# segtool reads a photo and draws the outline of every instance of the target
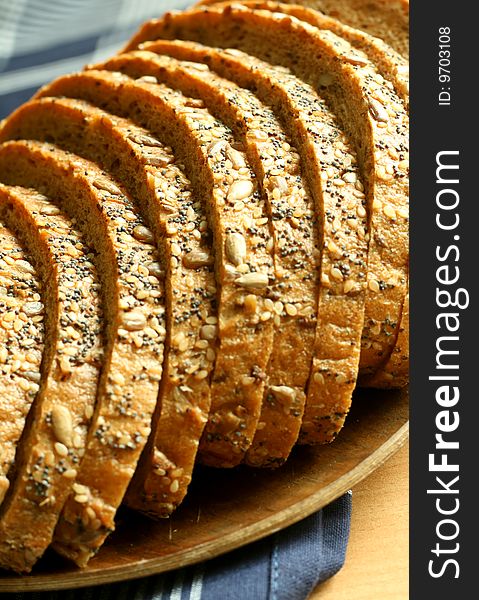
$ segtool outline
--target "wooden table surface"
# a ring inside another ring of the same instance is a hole
[[[350,540],[344,567],[335,577],[317,587],[309,600],[408,600],[408,562],[409,558],[408,503],[409,486],[408,475],[408,447],[405,446],[379,469],[353,489],[353,509]]]

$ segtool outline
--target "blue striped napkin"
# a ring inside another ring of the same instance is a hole
[[[348,539],[351,510],[351,493],[348,493],[328,506],[297,524],[265,539],[210,561],[166,574],[133,581],[82,589],[68,592],[4,594],[4,600],[305,600],[317,584],[333,576],[343,566]]]
[[[12,600],[88,600],[148,600],[303,600],[319,582],[331,577],[343,564],[348,539],[352,497],[346,496],[301,522],[271,537],[201,565],[142,580],[69,592],[17,594],[4,595]],[[31,97],[40,86],[63,74],[81,69],[84,64],[101,61],[117,51],[144,20],[155,17],[170,9],[181,9],[191,4],[191,0],[63,0],[0,0],[0,120]]]
[[[182,9],[192,4],[191,0],[82,0],[0,0],[0,119],[6,116],[19,105],[28,100],[40,86],[63,74],[80,70],[86,63],[102,61],[118,51],[143,21],[160,15],[169,9]]]

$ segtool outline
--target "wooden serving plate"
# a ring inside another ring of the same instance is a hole
[[[198,467],[186,501],[171,519],[155,522],[123,509],[119,516],[117,530],[86,569],[78,570],[49,551],[30,576],[14,576],[6,572],[0,572],[0,592],[41,591],[74,588],[138,578],[178,568],[216,556],[273,533],[306,517],[334,500],[371,473],[403,445],[408,436],[408,395],[406,390],[392,391],[363,390],[356,393],[346,426],[333,444],[317,448],[297,447],[285,466],[274,471],[258,470],[243,467],[223,471]]]

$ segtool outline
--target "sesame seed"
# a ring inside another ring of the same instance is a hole
[[[233,203],[238,201],[243,200],[250,196],[254,192],[254,187],[252,182],[247,180],[241,180],[233,182],[230,187],[227,196],[227,200]]]
[[[396,212],[394,208],[389,205],[385,205],[383,209],[383,211],[385,215],[386,216],[392,220],[395,220],[396,218]]]
[[[297,307],[290,303],[287,303],[285,306],[285,310],[288,315],[291,316],[296,316],[298,313]]]
[[[366,217],[366,213],[367,214],[365,209],[363,206],[359,206],[357,209],[357,213],[358,217],[362,218]]]
[[[68,456],[68,448],[64,444],[60,442],[55,442],[54,447],[56,452],[59,456],[64,457]]]
[[[77,470],[75,469],[67,469],[67,470],[63,472],[63,477],[65,477],[67,479],[75,479],[77,476]]]
[[[88,502],[88,496],[84,494],[78,494],[80,495],[75,495],[74,500],[74,501],[78,503],[83,504]]]
[[[343,279],[343,275],[341,271],[337,267],[333,267],[330,272],[331,276],[336,280],[340,281]]]
[[[197,380],[201,380],[205,379],[208,375],[208,371],[204,370],[199,370],[201,371],[197,371],[194,375],[194,378]]]
[[[350,279],[345,281],[343,290],[345,294],[347,294],[353,290],[355,289],[355,281]]]

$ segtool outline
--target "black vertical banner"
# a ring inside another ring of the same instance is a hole
[[[479,336],[477,290],[479,251],[479,183],[478,52],[479,32],[476,2],[411,0],[411,319],[411,398],[410,599],[459,600],[477,596],[479,525],[478,505],[479,469]]]

